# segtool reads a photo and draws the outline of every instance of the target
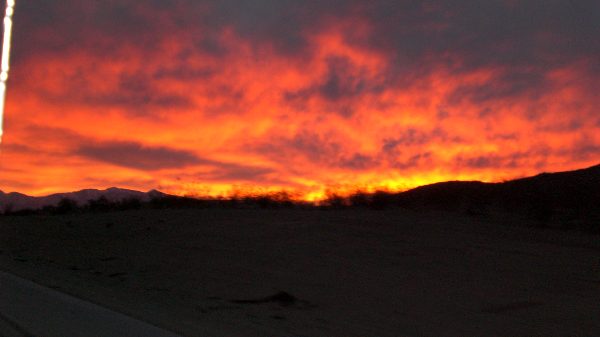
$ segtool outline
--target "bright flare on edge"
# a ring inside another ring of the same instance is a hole
[[[8,77],[10,49],[10,45],[12,26],[12,17],[14,10],[15,0],[7,0],[6,10],[4,20],[4,32],[2,50],[0,82],[0,144],[2,142],[4,110],[6,90],[6,84]]]

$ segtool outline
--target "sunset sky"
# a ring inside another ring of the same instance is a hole
[[[339,0],[302,1],[298,0],[64,0],[17,1],[3,142],[0,146],[0,190],[39,195],[90,188],[120,187],[141,190],[157,189],[176,194],[211,195],[289,190],[306,199],[320,198],[326,191],[372,190],[382,188],[398,190],[445,180],[499,181],[543,172],[582,168],[600,163],[600,0],[475,0],[471,1]]]

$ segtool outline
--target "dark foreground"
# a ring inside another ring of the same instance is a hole
[[[0,269],[144,320],[187,336],[200,336],[209,331],[219,331],[225,336],[599,336],[600,329],[600,237],[572,232],[522,227],[518,220],[509,218],[490,220],[447,213],[415,213],[397,210],[206,210],[151,210],[47,216],[0,217]]]
[[[2,337],[28,337],[33,336],[56,337],[107,337],[111,336],[128,337],[180,337],[175,334],[156,327],[152,325],[91,303],[10,274],[0,271],[0,331]]]

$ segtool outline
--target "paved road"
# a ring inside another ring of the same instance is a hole
[[[60,337],[70,336],[95,337],[129,336],[152,337],[177,337],[178,335],[161,329],[141,321],[65,294],[4,272],[0,272],[0,337],[27,337],[31,336]]]

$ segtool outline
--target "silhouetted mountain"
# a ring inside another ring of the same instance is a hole
[[[600,193],[600,165],[589,168],[573,171],[554,173],[543,173],[536,176],[499,183],[465,182],[454,181],[423,186],[397,195],[398,203],[410,206],[437,206],[445,208],[494,206],[503,208],[507,210],[518,210],[529,209],[534,205],[542,204],[544,208],[561,209],[594,209],[599,207]]]
[[[455,181],[431,184],[400,193],[378,192],[370,195],[358,194],[348,197],[346,204],[352,206],[368,206],[374,208],[400,207],[421,210],[439,210],[464,212],[473,215],[513,214],[532,221],[537,225],[600,231],[600,164],[586,169],[554,173],[544,173],[531,177],[499,183],[486,183],[475,181]]]
[[[0,214],[9,215],[54,214],[63,214],[77,212],[100,212],[126,210],[142,208],[161,209],[201,208],[272,208],[309,207],[313,206],[304,202],[294,202],[287,193],[283,192],[263,195],[249,196],[238,198],[218,198],[211,197],[197,198],[171,195],[155,190],[144,192],[117,188],[113,187],[105,190],[88,189],[70,193],[60,193],[42,197],[33,197],[18,193],[12,193],[6,194],[0,191]]]
[[[138,200],[141,202],[147,202],[154,198],[165,196],[167,194],[154,190],[147,192],[143,192],[132,190],[112,187],[105,190],[87,189],[69,193],[59,193],[41,197],[34,197],[14,192],[6,194],[0,190],[0,212],[26,210],[37,210],[46,207],[57,207],[61,201],[67,199],[73,201],[74,206],[80,207],[85,205],[94,200],[98,200],[102,198],[108,202],[122,202],[128,200]]]
[[[332,195],[319,206],[293,200],[285,193],[229,199],[217,198],[209,198],[199,199],[169,195],[156,190],[145,192],[115,188],[104,190],[87,189],[76,192],[55,194],[43,197],[32,197],[15,192],[6,194],[0,191],[0,212],[5,214],[28,213],[21,210],[40,210],[44,214],[61,214],[77,211],[105,211],[131,209],[143,207],[154,208],[211,208],[215,207],[240,208],[318,207],[333,208],[366,207],[377,209],[392,208],[404,208],[422,211],[439,210],[465,213],[470,215],[493,216],[500,214],[521,217],[527,223],[532,223],[539,226],[550,226],[568,229],[575,228],[587,231],[600,232],[600,165],[585,169],[554,173],[544,173],[531,177],[499,183],[486,183],[475,181],[454,181],[431,184],[400,193],[377,192],[369,194],[361,192],[347,197]]]

